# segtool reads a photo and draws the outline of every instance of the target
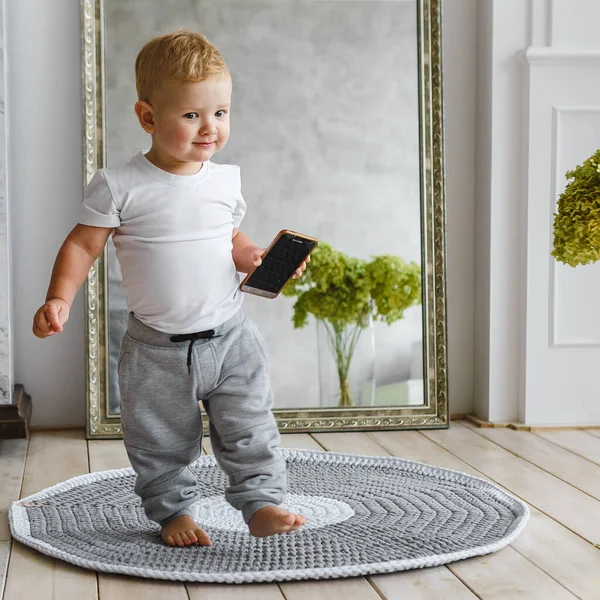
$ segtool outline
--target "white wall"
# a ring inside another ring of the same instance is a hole
[[[84,313],[82,293],[72,307],[70,320],[64,333],[42,341],[34,337],[31,330],[33,314],[44,301],[54,259],[62,242],[75,223],[75,211],[81,200],[82,188],[80,41],[79,1],[74,0],[21,0],[7,3],[6,31],[9,62],[8,91],[9,106],[9,193],[13,258],[13,332],[15,343],[15,382],[24,384],[33,401],[32,425],[36,426],[81,425],[85,422]]]
[[[518,290],[522,289],[524,240],[523,173],[523,68],[518,59],[518,53],[526,47],[529,39],[529,2],[522,0],[481,0],[479,7],[477,84],[477,140],[475,230],[475,282],[475,410],[480,417],[492,421],[518,420],[519,395],[523,298]]]
[[[594,152],[600,144],[600,43],[595,25],[600,18],[600,4],[595,0],[482,0],[479,14],[478,115],[476,237],[476,265],[475,388],[477,414],[491,421],[518,421],[531,425],[600,425],[597,372],[600,361],[600,320],[597,306],[600,293],[600,264],[574,269],[558,264],[551,257],[555,203],[566,182],[564,173]]]
[[[477,26],[477,5],[479,0],[443,0],[443,46],[445,110],[445,148],[447,223],[447,266],[449,401],[451,414],[473,413],[474,408],[473,394],[474,318],[474,306],[475,176],[476,88]]]
[[[5,11],[4,0],[0,0],[0,404],[12,404],[14,376],[13,351],[13,340],[10,329],[10,324],[12,312],[11,299],[11,274],[10,233],[7,197],[7,185],[6,110],[7,106],[5,92],[6,88],[5,81],[5,38],[4,29]]]
[[[526,187],[527,215],[526,249],[527,285],[525,292],[526,304],[526,343],[524,349],[523,403],[520,420],[530,424],[600,425],[600,408],[597,373],[600,362],[600,323],[598,307],[600,292],[600,264],[571,268],[551,260],[553,214],[556,209],[556,201],[566,184],[564,174],[596,151],[600,145],[600,44],[595,25],[600,19],[600,5],[595,0],[577,0],[578,11],[586,19],[575,19],[572,3],[565,0],[554,0],[549,8],[533,12],[534,25],[547,33],[532,41],[523,68],[528,74],[526,97],[527,158]]]
[[[489,342],[490,320],[490,260],[491,204],[489,200],[491,193],[491,155],[492,78],[492,62],[493,0],[479,0],[477,22],[476,97],[477,101],[476,118],[476,155],[475,198],[479,200],[474,203],[474,241],[477,258],[474,262],[474,280],[475,284],[474,303],[474,374],[473,382],[474,412],[482,418],[489,419],[490,346]]]
[[[80,29],[79,2],[72,0],[21,0],[8,3],[7,19],[9,66],[9,99],[12,106],[8,121],[11,129],[9,167],[14,276],[14,297],[15,381],[23,384],[33,399],[33,426],[83,425],[85,421],[84,311],[82,293],[76,298],[65,333],[41,342],[31,334],[31,317],[44,299],[54,258],[65,236],[75,223],[75,211],[81,199],[82,181],[80,71]],[[448,236],[449,367],[450,406],[453,413],[471,412],[473,400],[474,223],[476,0],[445,0],[444,30],[446,117]]]

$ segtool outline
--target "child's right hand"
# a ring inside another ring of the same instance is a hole
[[[70,306],[63,300],[54,298],[47,301],[36,313],[33,320],[33,331],[34,335],[40,338],[44,338],[54,335],[63,331],[63,326],[69,317]]]

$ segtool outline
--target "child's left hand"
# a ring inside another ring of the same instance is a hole
[[[262,262],[262,257],[266,251],[263,249],[257,249],[252,252],[250,257],[253,265],[257,268]],[[310,261],[310,255],[296,270],[292,278],[296,279],[302,276],[302,275],[306,269],[307,265]]]
[[[307,265],[310,261],[310,256],[308,256],[306,260],[298,268],[292,277],[294,279],[300,278],[306,269]]]

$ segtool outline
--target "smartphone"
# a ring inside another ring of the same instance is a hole
[[[288,230],[282,230],[275,238],[262,257],[262,263],[246,276],[239,288],[244,292],[271,299],[277,297],[285,285],[291,278],[297,269],[308,257],[319,242],[314,238]]]

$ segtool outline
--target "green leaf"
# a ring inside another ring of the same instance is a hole
[[[343,254],[324,242],[320,242],[311,256],[311,261],[302,277],[290,281],[283,290],[284,295],[297,298],[294,308],[293,324],[297,328],[305,327],[309,313],[316,318],[329,323],[339,332],[349,325],[355,325],[361,328],[368,327],[369,316],[389,324],[403,318],[406,309],[421,302],[421,267],[415,263],[406,264],[399,256],[388,255],[374,256],[370,262]]]

